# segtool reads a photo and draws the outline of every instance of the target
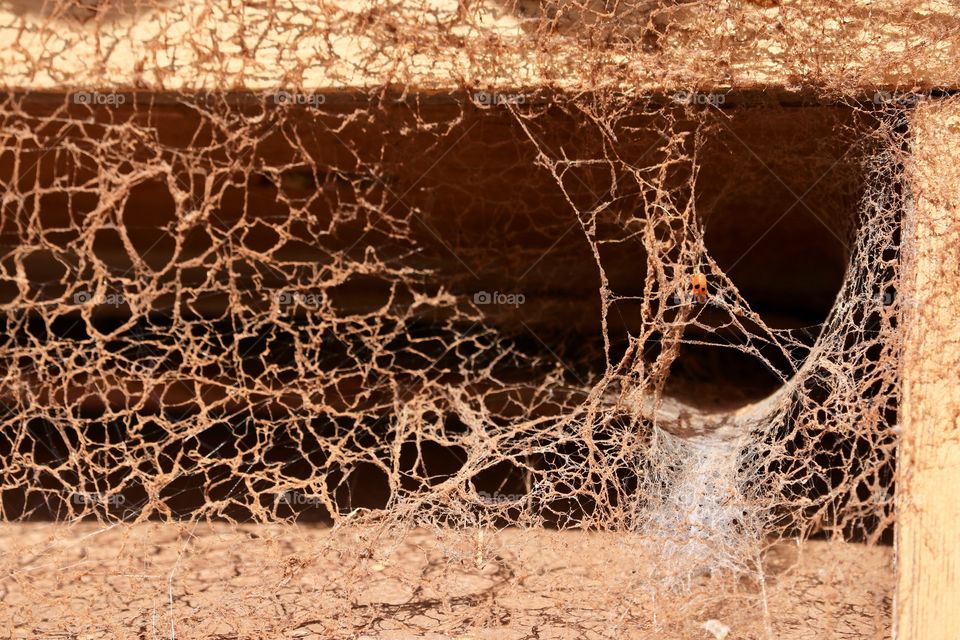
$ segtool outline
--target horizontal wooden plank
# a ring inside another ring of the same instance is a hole
[[[789,90],[813,85],[830,90],[956,88],[960,82],[960,20],[951,0],[821,0],[718,3],[683,0],[645,0],[608,7],[600,2],[571,2],[405,0],[401,3],[350,1],[317,3],[196,0],[181,2],[130,0],[37,3],[32,0],[15,0],[0,7],[0,86],[10,89],[57,90],[84,87],[157,91],[260,90],[288,87],[328,91],[396,86],[420,91],[472,87],[480,90],[547,86],[573,90],[606,88],[640,92],[665,88],[778,87]]]

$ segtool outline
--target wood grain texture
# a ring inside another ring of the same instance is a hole
[[[0,6],[0,85],[9,89],[55,91],[75,89],[174,91],[271,90],[281,86],[326,91],[392,86],[434,91],[553,87],[567,90],[614,89],[641,93],[666,87],[704,91],[754,87],[855,89],[896,88],[904,90],[959,87],[956,61],[960,55],[960,23],[953,0],[799,0],[735,2],[636,0],[620,3],[578,0],[458,2],[454,0],[406,0],[396,3],[349,0],[326,2],[203,0],[131,0],[51,2],[9,0]]]
[[[902,434],[899,462],[897,551],[898,555],[898,578],[896,612],[896,637],[900,640],[954,640],[960,637],[960,415],[960,325],[957,314],[956,290],[960,283],[960,135],[960,102],[952,100],[921,105],[911,122],[915,143],[911,174],[915,206],[907,217],[906,236],[910,249],[905,266],[906,335],[902,369],[903,379]]]

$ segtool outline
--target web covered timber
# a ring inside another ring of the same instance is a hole
[[[739,247],[739,235],[722,236],[726,204],[704,214],[697,188],[713,180],[712,135],[736,144],[740,117],[753,127],[790,114],[751,116],[630,103],[605,116],[609,130],[592,127],[576,100],[528,108],[390,105],[390,128],[351,125],[353,104],[316,111],[214,101],[199,106],[186,99],[132,112],[120,122],[84,122],[58,105],[40,120],[7,121],[13,129],[31,134],[7,138],[12,159],[6,211],[4,518],[99,519],[102,523],[208,519],[264,522],[311,519],[336,524],[462,528],[515,526],[646,532],[688,552],[690,534],[710,548],[693,551],[704,566],[745,561],[740,552],[774,536],[832,531],[877,538],[891,522],[897,340],[898,139],[883,119],[831,169],[829,197],[840,198],[824,232],[849,250],[837,298],[821,323],[780,329],[769,324],[710,255],[710,232]],[[776,377],[778,391],[736,413],[752,370],[724,369],[726,352],[744,353]],[[555,156],[557,131],[576,131],[576,160]],[[140,125],[146,117],[187,121],[168,131]],[[797,297],[786,273],[772,295]],[[837,183],[860,176],[862,192],[837,190]],[[706,301],[691,289],[696,273],[707,279]],[[714,201],[750,199],[722,186]],[[417,139],[389,140],[404,125]],[[51,152],[48,134],[64,138]]]
[[[9,92],[0,104],[0,302],[3,330],[0,346],[0,517],[9,522],[95,523],[100,528],[150,522],[311,525],[367,534],[317,543],[364,558],[420,529],[435,532],[457,557],[484,557],[483,532],[567,530],[626,535],[655,559],[649,584],[681,589],[702,574],[763,578],[762,553],[783,541],[825,536],[876,543],[888,537],[893,520],[900,313],[908,302],[898,296],[901,218],[909,200],[903,177],[911,96],[889,91],[864,96],[836,89],[791,105],[739,91],[473,90],[424,94],[387,90],[308,92],[289,87],[261,91]],[[583,20],[610,47],[656,54],[674,11],[692,11],[690,2],[648,11],[649,25],[632,35],[623,16],[570,7],[521,20],[527,38],[552,42],[561,26]],[[93,30],[121,7],[60,2],[44,20],[78,20]]]

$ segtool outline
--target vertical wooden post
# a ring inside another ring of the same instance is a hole
[[[899,640],[957,640],[960,636],[960,101],[954,99],[924,103],[917,108],[910,123],[914,150],[909,169],[914,207],[909,207],[904,222],[905,253],[901,299],[905,305],[905,339],[902,369],[901,439],[898,458],[897,587],[895,606],[895,637]]]

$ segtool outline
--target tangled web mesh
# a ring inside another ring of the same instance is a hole
[[[889,521],[896,386],[896,247],[900,198],[895,132],[883,118],[865,139],[874,144],[856,157],[868,180],[848,224],[850,257],[836,301],[821,326],[783,329],[770,326],[709,254],[697,197],[697,163],[706,137],[730,115],[684,109],[665,118],[664,106],[604,104],[611,112],[596,113],[595,105],[552,97],[549,106],[488,110],[457,104],[458,113],[432,124],[418,107],[390,105],[393,132],[408,126],[417,140],[389,141],[390,132],[351,122],[353,106],[317,112],[183,99],[112,122],[87,122],[63,110],[31,120],[16,97],[7,102],[7,148],[18,163],[7,180],[4,225],[4,517],[15,520],[43,512],[63,520],[92,515],[104,521],[195,518],[268,521],[295,518],[303,505],[323,520],[470,527],[498,524],[639,530],[687,536],[686,525],[732,553],[743,539],[827,529],[876,536]],[[681,402],[663,395],[670,368],[686,344],[747,353],[775,374],[782,388],[749,410],[664,409]],[[417,168],[490,119],[510,129],[510,146],[449,151],[446,175],[420,179]],[[556,158],[544,140],[553,117],[576,129],[582,158]],[[554,183],[523,173],[487,190],[489,173],[478,151],[514,173],[526,153]],[[644,159],[616,146],[640,127],[652,128],[656,140]],[[163,132],[142,121],[167,109],[192,122],[189,129]],[[591,327],[594,313],[602,340],[571,346],[568,334]],[[695,273],[704,273],[709,293],[703,301],[691,289]],[[599,300],[579,298],[588,279],[599,282]],[[530,266],[551,241],[558,256]],[[558,210],[527,212],[524,205],[536,199]],[[583,244],[596,260],[589,267],[573,244]],[[554,318],[579,324],[557,335]],[[381,148],[360,148],[367,140],[383,141]]]
[[[900,220],[909,197],[902,179],[908,100],[891,93],[863,96],[831,90],[788,106],[751,92],[519,91],[394,92],[377,87],[366,92],[7,93],[0,104],[0,302],[3,330],[0,340],[0,516],[5,520],[93,521],[103,526],[152,521],[259,523],[315,522],[374,534],[337,545],[371,549],[424,527],[442,536],[510,528],[631,532],[653,550],[656,578],[680,589],[702,573],[756,574],[763,551],[783,540],[827,534],[878,543],[892,527],[897,396]],[[676,33],[670,21],[696,4],[707,23],[721,10],[709,3],[637,3],[602,11],[588,3],[512,7],[528,42],[549,43],[578,24],[581,51],[636,51],[655,56]],[[43,19],[102,22],[123,3],[57,2],[44,6]],[[416,24],[398,26],[372,9],[367,29],[382,40],[414,38]],[[469,25],[478,15],[465,3],[458,19]],[[381,63],[370,53],[364,73]]]

